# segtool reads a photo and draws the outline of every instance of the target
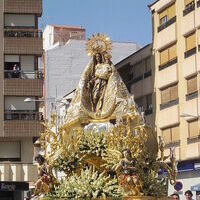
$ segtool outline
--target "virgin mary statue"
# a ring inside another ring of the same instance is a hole
[[[112,44],[108,37],[104,35],[100,34],[96,34],[91,37],[88,41],[86,45],[86,49],[88,53],[92,58],[90,62],[86,67],[82,75],[78,86],[75,92],[75,94],[70,106],[67,112],[66,121],[66,126],[71,126],[77,124],[86,124],[90,122],[97,121],[106,121],[115,120],[118,116],[122,117],[131,111],[131,107],[135,105],[129,94],[128,90],[122,80],[114,66],[111,60],[111,48]],[[132,109],[133,112],[136,109]]]

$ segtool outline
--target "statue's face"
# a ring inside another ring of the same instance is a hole
[[[96,54],[96,59],[99,63],[101,59],[101,58],[100,54]]]

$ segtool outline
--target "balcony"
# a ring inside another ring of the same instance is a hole
[[[173,106],[160,110],[158,118],[158,127],[162,129],[163,128],[169,127],[170,126],[175,125],[179,123],[179,105],[173,105]]]
[[[27,72],[19,71],[19,73],[14,73],[13,70],[5,70],[4,75],[5,75],[4,84],[4,95],[10,96],[8,95],[21,96],[33,96],[42,97],[43,95],[43,81],[42,77],[43,77],[42,73],[38,71],[34,72]]]
[[[196,54],[194,54],[190,56],[185,59],[184,60],[182,65],[183,69],[183,74],[184,78],[186,78],[196,73],[197,73],[197,65],[196,65],[197,63]]]
[[[31,14],[37,14],[39,16],[43,15],[42,14],[42,0],[10,0],[4,0],[4,12],[7,13],[14,13]]]
[[[158,35],[157,40],[156,49],[159,50],[160,50],[173,43],[177,40],[176,31],[176,23],[174,23],[172,24],[161,31],[156,35]]]
[[[195,10],[195,3],[193,2],[191,3],[187,6],[186,7],[184,11],[183,12],[183,16],[185,16],[189,14],[190,13]]]
[[[182,34],[183,35],[185,35],[191,32],[195,29],[195,13],[193,12],[188,13],[185,17],[184,15],[181,26]]]
[[[31,182],[35,182],[37,179],[37,166],[32,164],[28,164],[14,163],[1,163],[0,166],[0,181],[17,181],[24,182],[22,181]]]
[[[187,115],[187,116],[183,118],[186,120],[190,120],[195,119],[198,115],[198,100],[197,95],[195,99],[195,97],[188,100],[184,103],[184,109],[183,113],[186,113]],[[188,96],[189,95],[186,95],[186,99]]]
[[[199,148],[200,142],[199,138],[196,138],[196,141],[192,142],[189,142],[186,149],[186,158],[189,159],[193,159],[198,158],[199,160],[200,154],[200,150]],[[189,140],[191,140],[190,138]]]
[[[43,119],[43,115],[40,113],[28,111],[5,111],[4,116],[4,137],[39,137],[41,132],[43,132],[44,127],[43,126],[41,123]]]
[[[159,70],[158,73],[158,88],[160,89],[174,83],[178,82],[177,64],[175,63],[168,67],[164,68],[161,69],[163,70]]]
[[[6,29],[4,32],[4,50],[5,54],[13,54],[17,55],[19,54],[23,54],[27,55],[28,54],[37,55],[41,56],[43,51],[42,48],[43,50],[42,32],[38,30],[32,30],[26,29],[28,30],[12,29]]]

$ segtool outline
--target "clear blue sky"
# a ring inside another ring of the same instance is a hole
[[[143,46],[151,42],[152,38],[152,21],[151,14],[148,8],[149,4],[156,0],[43,0],[43,16],[40,21],[43,27],[47,24],[69,25],[80,26],[84,27],[86,30],[86,34],[87,38],[93,34],[98,32],[107,34],[113,41],[130,42],[135,42]]]

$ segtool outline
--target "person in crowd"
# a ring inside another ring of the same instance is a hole
[[[191,190],[187,190],[185,193],[185,200],[192,200],[192,198],[193,194],[192,194]]]
[[[179,194],[175,193],[174,193],[171,195],[169,196],[174,200],[180,200]]]

